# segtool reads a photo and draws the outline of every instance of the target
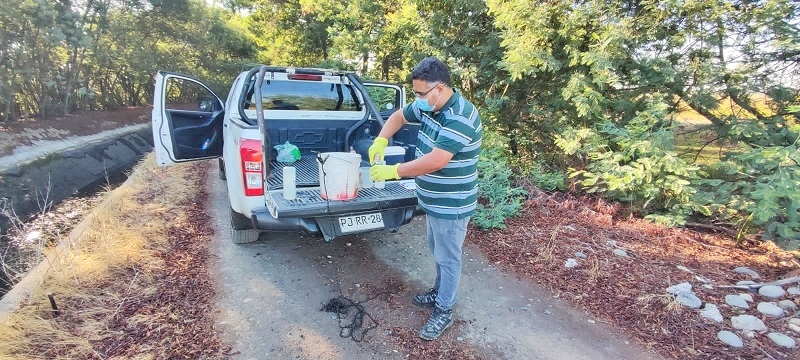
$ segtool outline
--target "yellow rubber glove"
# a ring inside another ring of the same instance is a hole
[[[370,174],[372,181],[381,181],[399,179],[398,170],[400,164],[396,164],[392,165],[375,165],[371,166],[370,170]]]
[[[376,160],[376,155],[379,155],[379,161],[384,161],[384,154],[385,148],[388,144],[388,139],[380,137],[376,137],[373,143],[369,148],[368,153],[370,165],[374,164]]]

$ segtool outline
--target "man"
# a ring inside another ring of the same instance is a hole
[[[477,165],[482,136],[481,119],[474,105],[452,88],[450,74],[445,64],[435,57],[427,57],[413,69],[411,74],[415,101],[400,111],[394,112],[388,119],[369,150],[369,158],[372,163],[377,156],[381,161],[389,139],[408,121],[421,122],[421,127],[418,135],[416,160],[394,165],[373,165],[370,171],[372,180],[377,181],[415,177],[419,205],[426,213],[428,245],[436,261],[436,277],[434,286],[427,292],[412,297],[415,305],[435,308],[418,336],[426,340],[437,339],[452,323],[452,308],[455,302],[462,266],[462,248],[470,216],[474,213],[477,201]]]

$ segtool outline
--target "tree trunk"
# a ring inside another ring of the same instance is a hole
[[[390,60],[388,55],[387,55],[382,58],[382,62],[381,67],[382,67],[381,72],[381,80],[384,81],[388,81],[389,79],[390,64]]]

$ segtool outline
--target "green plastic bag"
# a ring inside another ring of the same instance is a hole
[[[292,144],[287,141],[286,143],[273,146],[278,152],[277,157],[277,161],[283,163],[288,163],[290,164],[295,162],[301,158],[301,154],[298,147]]]

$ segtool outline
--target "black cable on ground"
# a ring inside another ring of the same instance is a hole
[[[366,300],[360,302],[356,302],[342,295],[336,298],[331,299],[319,310],[322,311],[336,313],[339,320],[340,333],[340,337],[345,338],[350,338],[356,342],[361,342],[364,338],[368,331],[377,327],[378,323],[364,308],[362,304],[370,301],[388,292],[382,292]],[[349,324],[342,325],[343,320],[348,318],[348,315],[353,307],[355,311],[352,319]],[[371,323],[368,327],[364,327],[364,321],[365,315]]]

